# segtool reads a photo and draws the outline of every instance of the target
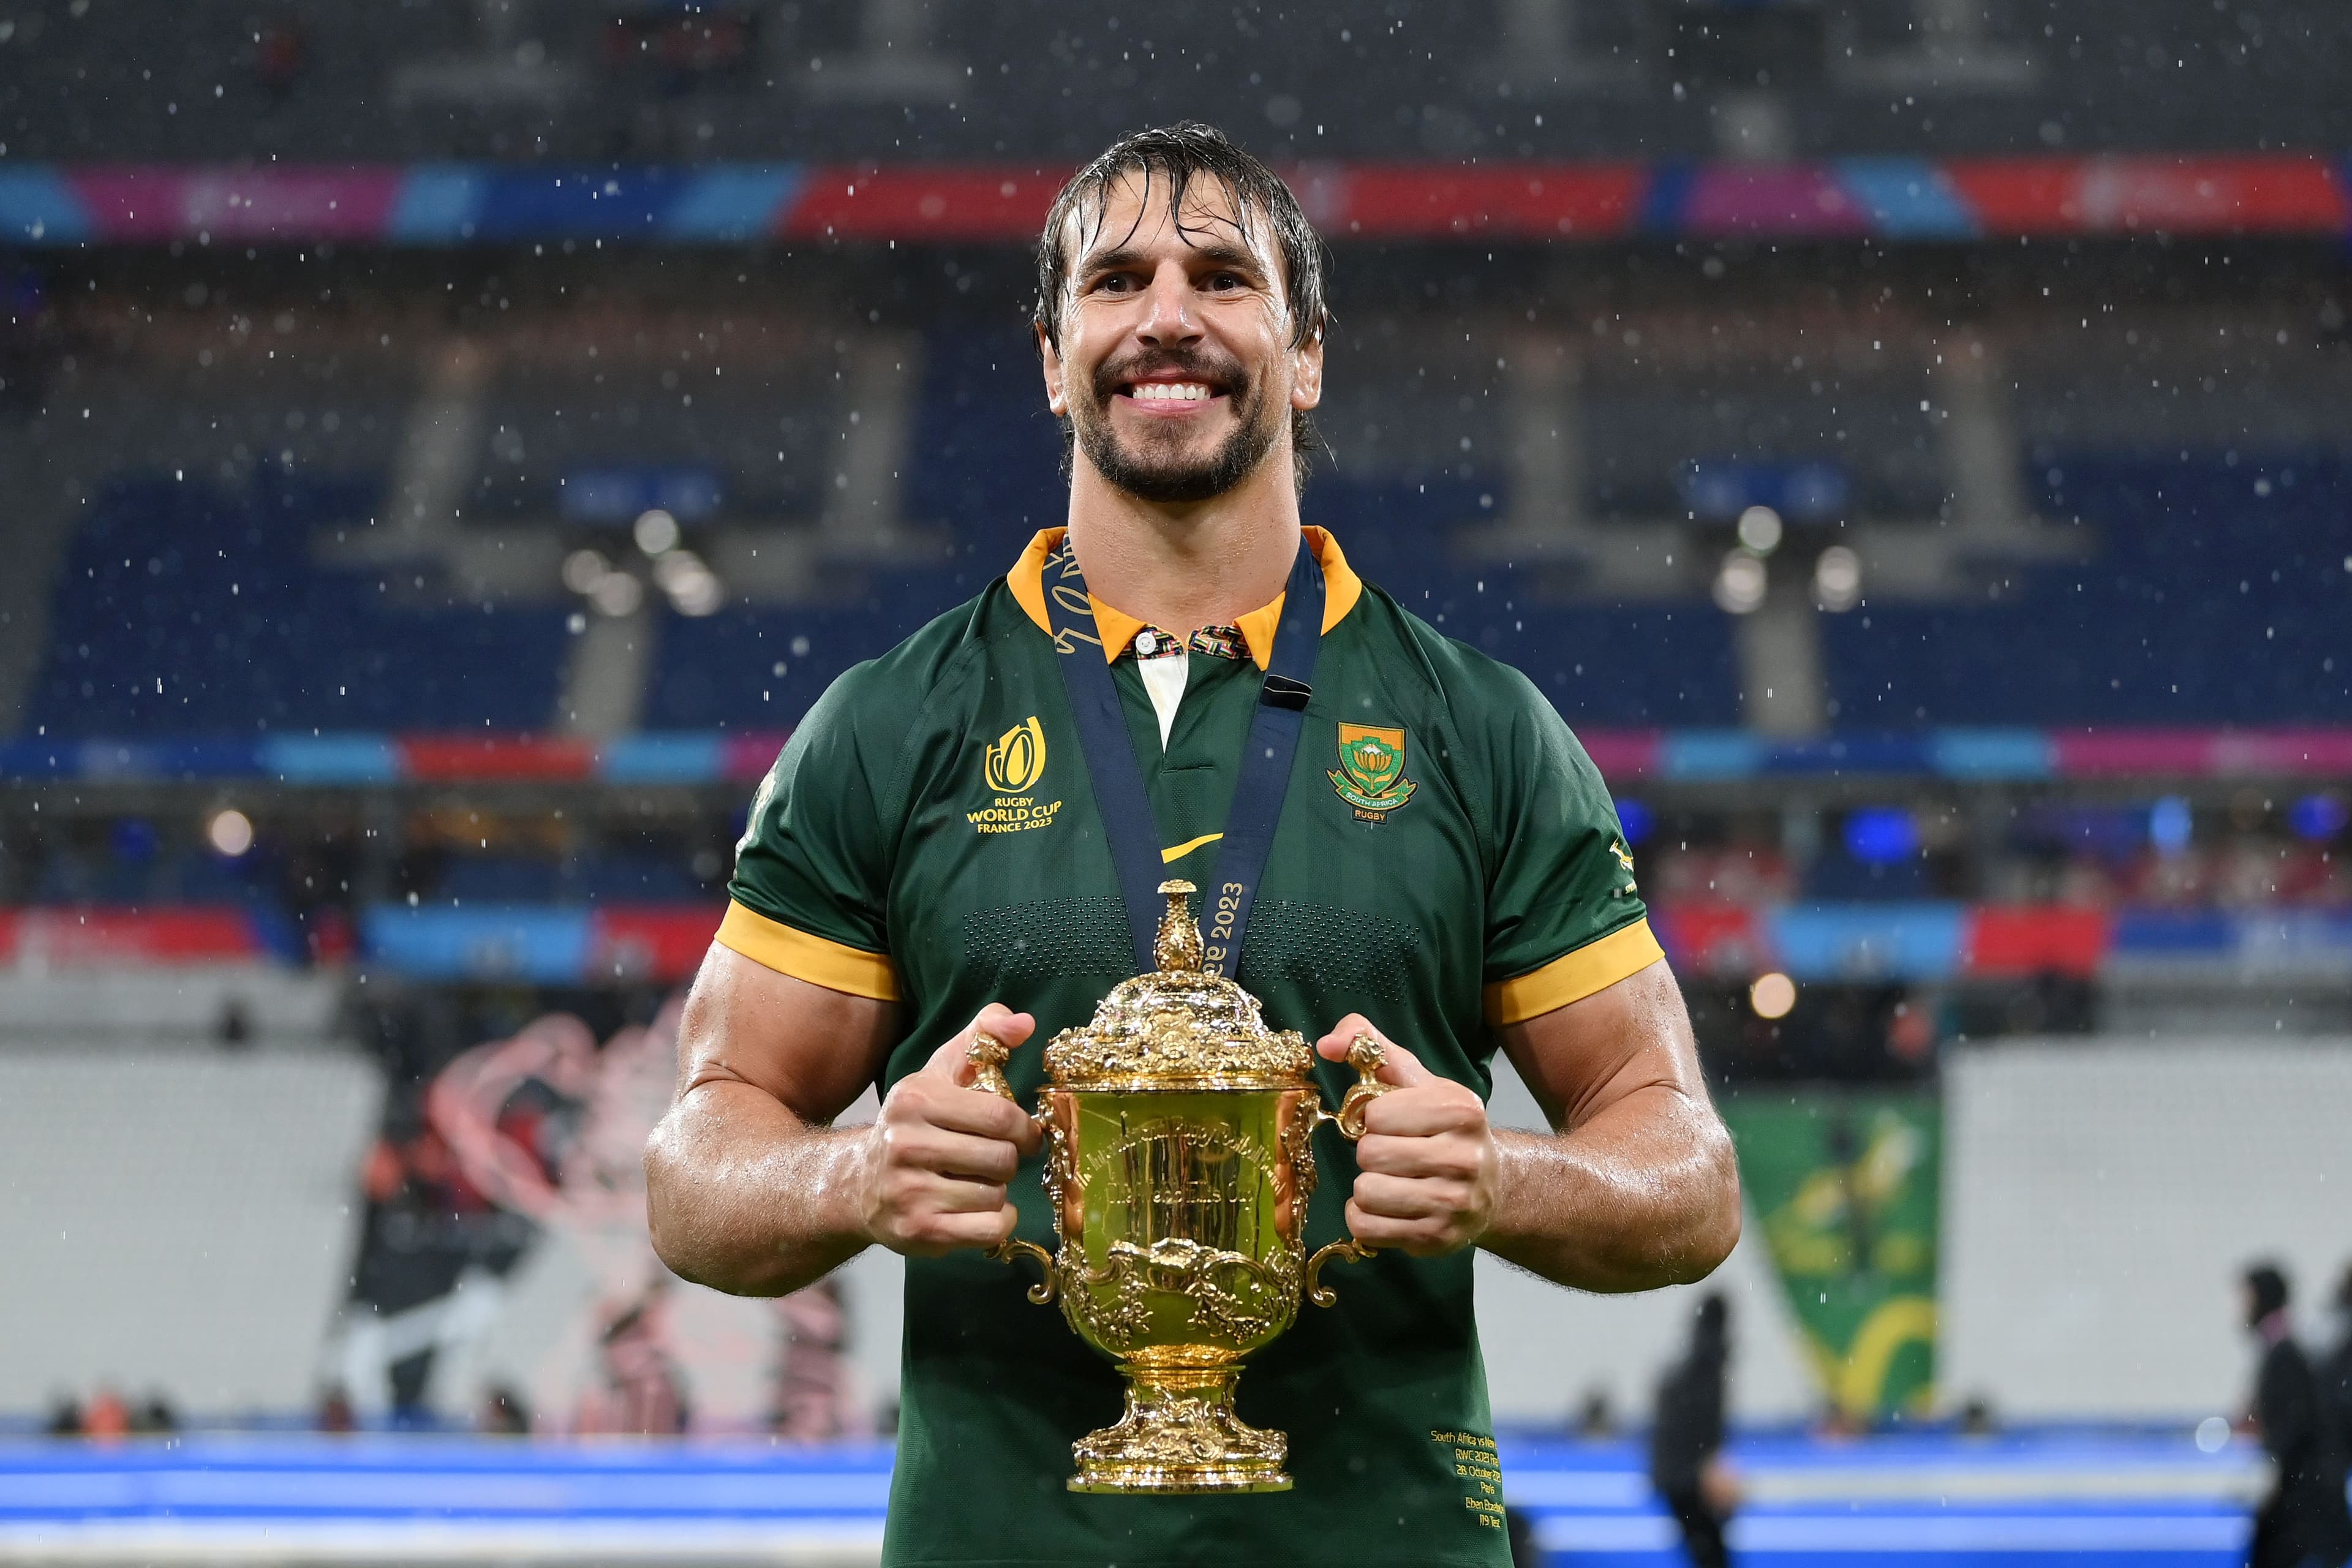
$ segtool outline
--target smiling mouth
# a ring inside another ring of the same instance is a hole
[[[1202,405],[1223,395],[1218,389],[1203,382],[1140,382],[1129,384],[1122,389],[1120,395],[1139,404],[1171,409]]]

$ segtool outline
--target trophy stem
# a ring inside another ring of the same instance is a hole
[[[1118,1364],[1128,1384],[1125,1413],[1118,1423],[1093,1433],[1072,1446],[1079,1472],[1067,1482],[1070,1491],[1088,1493],[1273,1492],[1289,1490],[1293,1480],[1281,1468],[1287,1451],[1286,1436],[1248,1426],[1233,1413],[1234,1388],[1241,1368],[1235,1362],[1215,1366],[1149,1365],[1127,1359]]]

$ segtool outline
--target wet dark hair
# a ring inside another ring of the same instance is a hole
[[[1294,349],[1325,338],[1332,321],[1325,295],[1325,247],[1289,188],[1269,167],[1208,124],[1186,121],[1171,126],[1139,131],[1120,139],[1074,175],[1055,198],[1045,221],[1037,253],[1037,289],[1033,320],[1045,340],[1059,352],[1063,303],[1074,257],[1065,244],[1064,232],[1078,220],[1081,247],[1104,223],[1111,189],[1131,174],[1145,181],[1145,210],[1152,200],[1152,182],[1162,183],[1168,217],[1181,234],[1191,230],[1182,209],[1195,180],[1214,182],[1244,226],[1266,223],[1281,262]],[[1306,410],[1291,410],[1291,434],[1297,483],[1303,491],[1311,455],[1328,449]],[[1065,417],[1065,473],[1068,470],[1075,433]]]

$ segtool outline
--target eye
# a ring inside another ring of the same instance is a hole
[[[1217,272],[1210,275],[1205,283],[1208,289],[1213,292],[1240,290],[1247,288],[1247,281],[1239,275],[1232,272]]]
[[[1098,278],[1092,286],[1093,291],[1122,294],[1130,291],[1135,285],[1135,280],[1129,275],[1121,273],[1109,273]]]

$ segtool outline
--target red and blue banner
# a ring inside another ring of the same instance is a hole
[[[1579,243],[1643,238],[1944,242],[2099,236],[2344,237],[2352,228],[2352,181],[2342,160],[2315,153],[1963,158],[1861,157],[1789,164],[1664,163],[1310,163],[1288,172],[1311,218],[1334,240]],[[1032,244],[1068,167],[990,164],[866,167],[803,163],[577,167],[444,163],[399,165],[119,166],[21,163],[0,168],[0,247],[366,244],[428,247],[487,245],[727,245],[804,242]]]

